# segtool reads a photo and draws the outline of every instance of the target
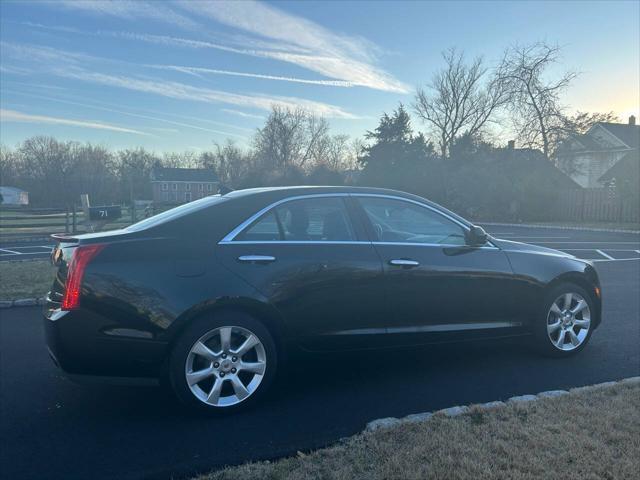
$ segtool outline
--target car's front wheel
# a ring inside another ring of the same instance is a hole
[[[212,413],[227,413],[246,408],[258,400],[268,388],[275,375],[277,360],[276,346],[265,325],[243,312],[225,311],[209,316],[200,317],[190,325],[177,342],[172,350],[169,365],[169,377],[172,389],[180,400],[188,406]]]
[[[592,298],[581,286],[571,283],[563,283],[553,288],[547,293],[540,320],[535,323],[534,330],[537,345],[542,353],[553,356],[560,357],[572,355],[583,349],[590,339],[593,329],[594,322],[591,315],[595,310]]]

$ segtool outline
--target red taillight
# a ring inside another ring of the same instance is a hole
[[[92,245],[78,246],[74,251],[68,267],[65,292],[61,307],[62,310],[72,310],[78,308],[80,303],[81,286],[84,273],[86,267],[89,263],[105,246],[104,244],[94,244]]]

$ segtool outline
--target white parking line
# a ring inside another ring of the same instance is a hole
[[[12,250],[0,248],[0,251],[7,252],[9,252],[11,254],[21,254],[21,252],[17,252]]]
[[[14,253],[10,253],[0,254],[0,257],[5,256],[13,256],[32,255],[45,255],[48,253],[46,252],[16,252]],[[4,250],[5,249],[0,249],[0,250]]]
[[[596,249],[595,251],[599,254],[606,258],[610,260],[616,260],[615,258],[603,252],[602,250]]]
[[[510,235],[500,235],[506,238],[513,239],[513,238],[524,239],[569,239],[572,237],[566,236],[530,236]]]
[[[584,260],[589,260],[593,262],[614,262],[629,261],[640,260],[640,257],[634,257],[636,258],[632,258],[612,259],[586,259]]]
[[[608,244],[606,245],[613,244],[627,244],[636,245],[640,242],[636,241],[562,241],[558,242],[552,241],[546,242],[539,242],[537,243],[560,244]]]

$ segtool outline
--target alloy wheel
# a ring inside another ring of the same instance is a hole
[[[579,293],[565,293],[560,296],[552,303],[547,316],[547,332],[549,339],[556,348],[563,351],[571,351],[583,344],[589,333],[591,324],[589,303]]]
[[[228,407],[244,401],[256,391],[261,383],[266,370],[266,351],[258,336],[246,328],[235,326],[222,326],[209,331],[195,342],[188,353],[185,366],[185,379],[193,395],[201,401],[209,405],[217,407]]]

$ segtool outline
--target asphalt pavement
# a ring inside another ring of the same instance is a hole
[[[289,455],[327,445],[359,431],[372,419],[434,410],[455,405],[503,399],[516,395],[568,388],[640,375],[640,236],[632,234],[490,226],[489,230],[503,238],[529,242],[564,250],[585,258],[594,259],[603,284],[604,320],[585,350],[576,356],[561,360],[538,357],[517,341],[447,345],[403,351],[321,355],[300,360],[278,379],[270,395],[255,409],[229,417],[205,418],[194,416],[182,410],[168,394],[158,388],[77,385],[60,375],[47,356],[38,308],[0,309],[0,477],[22,479],[182,478],[225,465]]]
[[[10,261],[36,259],[48,259],[54,246],[54,245],[47,242],[28,242],[14,243],[16,242],[5,245],[0,245],[0,261]]]

